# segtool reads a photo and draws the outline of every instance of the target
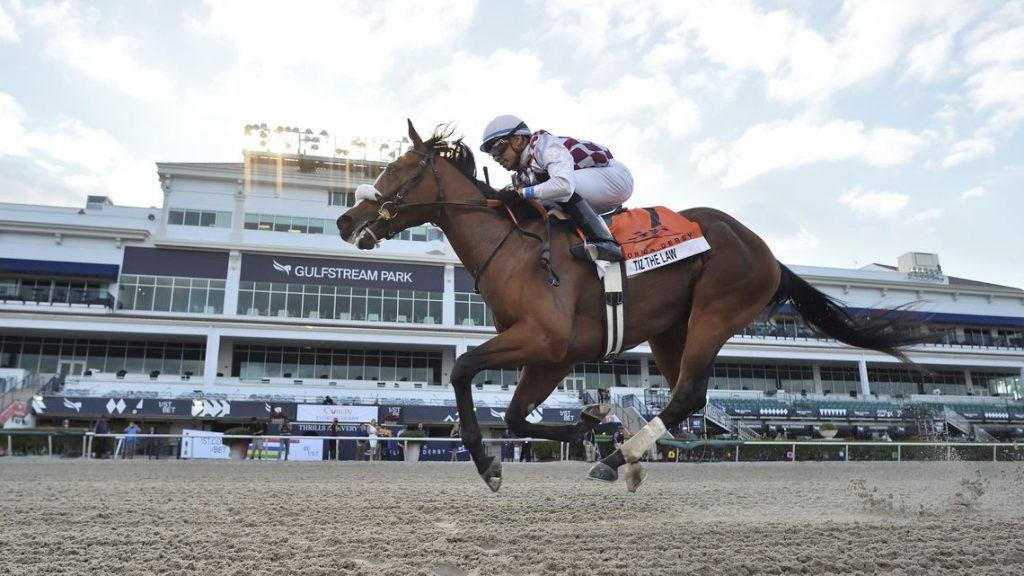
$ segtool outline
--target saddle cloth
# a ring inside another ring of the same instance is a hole
[[[636,208],[612,214],[609,229],[621,246],[625,262],[625,273],[628,278],[707,251],[711,249],[698,224],[665,207],[656,206],[645,208]]]

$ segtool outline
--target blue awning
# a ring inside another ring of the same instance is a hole
[[[119,277],[119,266],[115,264],[103,264],[79,262],[51,261],[4,258],[0,258],[0,273],[23,273],[45,275],[76,277],[93,277],[115,279]]]
[[[1024,316],[1018,317],[994,316],[984,315],[904,310],[902,314],[904,318],[912,321],[962,325],[966,324],[971,325],[1013,327],[1024,327]],[[792,304],[787,303],[779,307],[778,311],[783,314],[798,314]],[[872,309],[851,307],[846,309],[851,312],[858,313],[872,312]]]

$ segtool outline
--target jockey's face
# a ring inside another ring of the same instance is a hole
[[[491,149],[490,153],[493,159],[504,168],[510,171],[514,171],[518,170],[521,153],[528,142],[527,138],[521,135],[515,135],[507,140],[503,139],[498,141]]]

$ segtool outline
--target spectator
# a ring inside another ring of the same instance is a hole
[[[322,404],[325,405],[334,405],[335,403],[331,396],[325,396]]]
[[[501,444],[501,461],[503,462],[512,461],[514,456],[514,449],[513,444],[509,441],[512,437],[507,428],[506,428],[500,437],[503,441]]]
[[[458,457],[458,442],[450,442],[450,461],[453,462],[457,461]],[[460,431],[460,426],[458,422],[455,422],[450,432],[449,437],[452,438],[459,438],[461,434]]]
[[[334,439],[327,440],[327,460],[331,460],[338,461],[338,440]],[[328,436],[333,437],[340,436],[340,425],[338,419],[334,418],[328,430]]]
[[[265,432],[264,425],[255,417],[251,417],[248,429],[248,434],[253,436],[251,455],[249,459],[254,460],[261,459],[263,450],[263,440],[261,437]]]
[[[290,446],[291,424],[287,416],[282,411],[281,415],[280,434],[280,447],[281,455],[279,455],[279,459],[288,460],[290,452]]]
[[[378,443],[377,438],[378,432],[376,420],[371,418],[370,422],[366,426],[366,431],[368,438],[368,447],[367,453],[369,461],[377,460],[377,451]]]
[[[530,438],[524,438],[521,455],[521,462],[532,462],[532,446]]]
[[[624,427],[620,427],[613,433],[613,441],[614,447],[616,450],[620,450],[625,440],[624,437]]]
[[[884,442],[891,442],[893,441],[887,430],[883,433],[882,439],[880,439]]]
[[[132,421],[130,421],[128,426],[124,430],[125,435],[124,446],[124,459],[133,459],[135,455],[137,436],[140,430],[138,426]]]
[[[585,454],[585,462],[594,462],[596,454],[596,438],[592,428],[583,435],[583,443]]]
[[[108,438],[102,437],[98,438],[94,438],[94,458],[101,459],[106,457],[108,442]],[[95,424],[93,432],[98,435],[104,435],[109,433],[109,427],[106,416],[102,416]]]
[[[148,458],[154,458],[159,459],[160,455],[161,439],[153,437],[156,434],[155,427],[151,426],[148,432],[149,438],[146,439],[146,454]]]

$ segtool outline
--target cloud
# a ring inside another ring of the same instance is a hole
[[[45,204],[62,203],[71,197],[92,194],[108,195],[134,205],[159,204],[160,192],[152,160],[134,156],[117,140],[104,130],[90,127],[76,120],[65,119],[46,129],[34,130],[25,128],[26,115],[18,102],[7,93],[0,93],[0,158],[11,173],[17,173],[22,191],[19,196],[19,201]]]
[[[721,184],[725,187],[734,187],[774,171],[792,169],[818,162],[860,161],[876,167],[889,167],[908,163],[926,146],[926,136],[895,128],[879,128],[867,129],[860,121],[838,120],[816,123],[806,117],[793,120],[761,123],[750,128],[728,147],[724,164],[715,156],[721,152],[706,149],[697,157],[698,167],[703,160],[703,170],[720,165],[726,171]]]
[[[981,137],[962,140],[954,143],[949,154],[943,161],[942,166],[946,169],[987,154],[991,154],[995,152],[995,146],[989,138]]]
[[[6,14],[2,5],[0,5],[0,43],[17,43],[20,39],[14,23],[7,14]]]
[[[987,192],[985,188],[980,186],[976,186],[969,189],[960,194],[960,200],[967,200],[975,198],[980,198],[986,196]]]
[[[911,217],[909,221],[913,223],[919,223],[937,219],[941,217],[943,212],[941,208],[930,208]]]
[[[963,60],[972,70],[965,83],[969,102],[977,110],[991,112],[990,127],[998,131],[1024,119],[1024,7],[1018,3],[1007,3],[969,33],[965,41],[966,47]]]
[[[892,218],[900,213],[906,206],[909,200],[909,195],[887,192],[867,191],[858,189],[854,189],[844,193],[839,198],[840,203],[847,205],[857,216],[866,217]]]

